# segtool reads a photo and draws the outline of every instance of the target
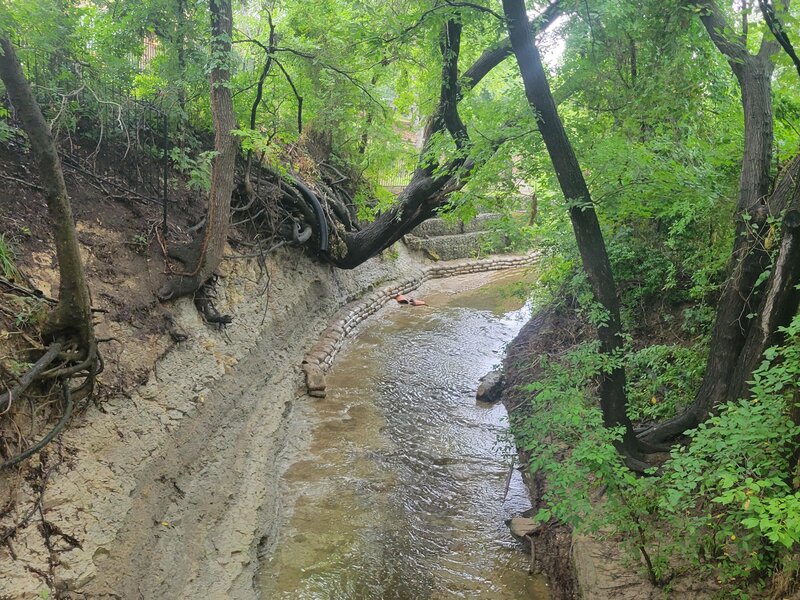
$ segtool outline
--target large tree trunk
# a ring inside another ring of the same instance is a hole
[[[792,162],[782,173],[772,197],[781,195],[781,202],[788,206],[783,219],[780,245],[762,299],[758,314],[750,328],[748,337],[739,356],[730,387],[730,397],[735,398],[749,396],[749,382],[753,372],[759,365],[766,349],[779,343],[782,338],[780,328],[788,325],[797,313],[800,302],[800,291],[797,287],[800,283],[800,154]]]
[[[570,216],[584,268],[596,299],[607,312],[607,320],[597,328],[602,352],[612,358],[622,348],[620,313],[615,284],[603,237],[589,191],[579,164],[559,116],[547,80],[538,50],[530,33],[524,0],[503,0],[503,7],[507,20],[512,47],[517,59],[527,98],[536,115],[538,127],[547,148],[563,193],[568,204]],[[627,411],[625,388],[625,373],[623,367],[616,367],[609,373],[603,374],[601,380],[600,399],[604,422],[607,427],[624,427],[624,434],[619,448],[626,456],[638,455],[638,446]]]
[[[193,266],[193,270],[172,274],[159,291],[159,296],[163,301],[194,293],[212,276],[222,259],[229,227],[231,198],[234,187],[235,162],[238,149],[238,138],[231,133],[237,127],[230,88],[230,62],[232,31],[232,12],[230,0],[209,0],[212,30],[212,55],[213,66],[210,73],[210,92],[212,113],[215,129],[215,156],[212,166],[211,187],[206,222],[202,236],[187,247],[173,253],[188,266]]]
[[[744,148],[738,200],[736,208],[736,228],[730,268],[731,275],[719,300],[706,369],[702,384],[691,412],[693,419],[692,427],[706,418],[711,409],[718,404],[730,399],[730,385],[738,359],[752,322],[747,316],[756,312],[760,298],[754,285],[768,264],[769,256],[762,242],[768,227],[767,217],[781,213],[784,198],[774,196],[768,203],[773,136],[773,123],[771,89],[771,76],[774,69],[771,57],[778,49],[775,41],[764,41],[758,54],[751,55],[740,42],[732,43],[725,29],[726,25],[714,5],[709,14],[702,17],[703,22],[720,51],[725,54],[740,85],[745,127]]]
[[[684,412],[656,427],[643,433],[643,439],[651,443],[660,443],[698,425],[706,419],[715,406],[733,398],[731,384],[736,378],[736,367],[752,322],[748,316],[756,312],[760,299],[760,290],[755,285],[770,260],[762,243],[768,228],[768,217],[778,215],[783,208],[784,196],[769,195],[773,134],[773,120],[771,90],[771,77],[774,67],[771,58],[778,50],[778,44],[764,33],[758,54],[750,54],[743,39],[733,35],[723,13],[714,0],[693,0],[689,3],[702,7],[701,19],[712,41],[728,61],[740,85],[745,127],[744,148],[738,200],[736,207],[736,229],[729,270],[730,275],[718,302],[704,377],[693,404]]]
[[[331,260],[338,268],[349,269],[354,268],[393,244],[425,220],[434,216],[437,204],[435,190],[440,185],[432,177],[421,175],[414,178],[409,186],[405,188],[398,200],[397,205],[382,213],[368,226],[357,232],[344,234],[345,252],[342,256],[331,256]]]
[[[49,128],[33,95],[11,43],[7,38],[0,38],[2,53],[0,57],[0,76],[28,137],[44,190],[54,238],[59,270],[59,292],[58,303],[48,320],[46,333],[52,337],[77,338],[84,353],[94,352],[95,342],[92,321],[90,294],[84,273],[68,195],[57,150]]]

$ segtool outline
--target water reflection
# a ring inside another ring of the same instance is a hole
[[[309,453],[291,463],[284,476],[284,490],[292,500],[292,515],[273,556],[262,570],[260,583],[264,599],[410,600],[456,598],[484,599],[548,598],[545,583],[527,574],[527,559],[507,532],[503,520],[529,506],[520,478],[516,472],[506,502],[502,501],[507,470],[497,439],[504,429],[504,408],[477,406],[473,397],[480,377],[500,362],[504,346],[515,335],[528,315],[520,300],[509,299],[509,285],[521,275],[492,275],[489,286],[456,294],[467,279],[449,280],[442,291],[427,295],[428,307],[393,307],[381,313],[339,357],[328,379],[328,399],[305,407],[312,424]]]

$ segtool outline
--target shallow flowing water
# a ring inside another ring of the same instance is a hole
[[[530,507],[520,476],[515,470],[507,498],[503,500],[508,467],[508,449],[497,443],[506,428],[504,407],[477,405],[474,398],[479,378],[501,362],[504,346],[514,337],[528,316],[528,309],[510,295],[510,285],[521,280],[522,274],[473,275],[434,282],[435,292],[418,291],[429,304],[425,308],[393,305],[381,311],[339,355],[328,378],[328,398],[307,405],[302,416],[310,425],[305,447],[290,458],[282,483],[290,514],[270,559],[262,567],[259,581],[264,599],[379,600],[461,599],[548,599],[547,587],[540,578],[527,575],[528,559],[508,532],[503,520]]]

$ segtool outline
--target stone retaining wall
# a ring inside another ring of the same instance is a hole
[[[446,261],[470,257],[479,254],[488,237],[488,232],[480,231],[466,233],[422,238],[411,235],[406,235],[406,241],[409,248],[418,251],[427,251],[428,255]]]
[[[524,256],[499,256],[483,259],[442,262],[423,268],[419,275],[412,276],[389,284],[365,297],[347,304],[335,314],[329,326],[321,334],[319,339],[303,360],[303,368],[306,378],[306,384],[309,395],[316,397],[325,397],[326,391],[325,374],[332,364],[336,354],[358,325],[379,310],[388,302],[398,295],[411,292],[428,280],[467,274],[527,266],[536,262],[538,254],[532,253]]]
[[[486,231],[490,222],[497,219],[502,215],[495,213],[482,213],[477,215],[467,223],[465,224],[459,220],[446,220],[440,217],[428,219],[419,224],[412,232],[415,237],[434,237]]]

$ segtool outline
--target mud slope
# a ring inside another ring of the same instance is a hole
[[[42,504],[48,521],[81,543],[75,549],[57,540],[48,549],[39,528],[31,526],[19,531],[12,543],[17,560],[13,560],[5,547],[0,552],[0,596],[35,599],[46,586],[45,575],[51,572],[59,598],[255,598],[252,582],[259,546],[268,543],[278,509],[275,456],[293,432],[292,411],[302,382],[299,366],[305,353],[337,308],[381,282],[419,273],[419,268],[401,247],[397,260],[375,259],[353,271],[341,272],[296,255],[281,254],[271,260],[271,293],[258,295],[257,271],[246,262],[233,263],[221,281],[218,307],[236,318],[227,331],[214,330],[201,323],[190,300],[180,301],[174,308],[179,324],[190,337],[159,361],[148,382],[127,397],[117,397],[83,415],[62,438],[68,460],[51,479]],[[145,346],[128,351],[148,352]]]

